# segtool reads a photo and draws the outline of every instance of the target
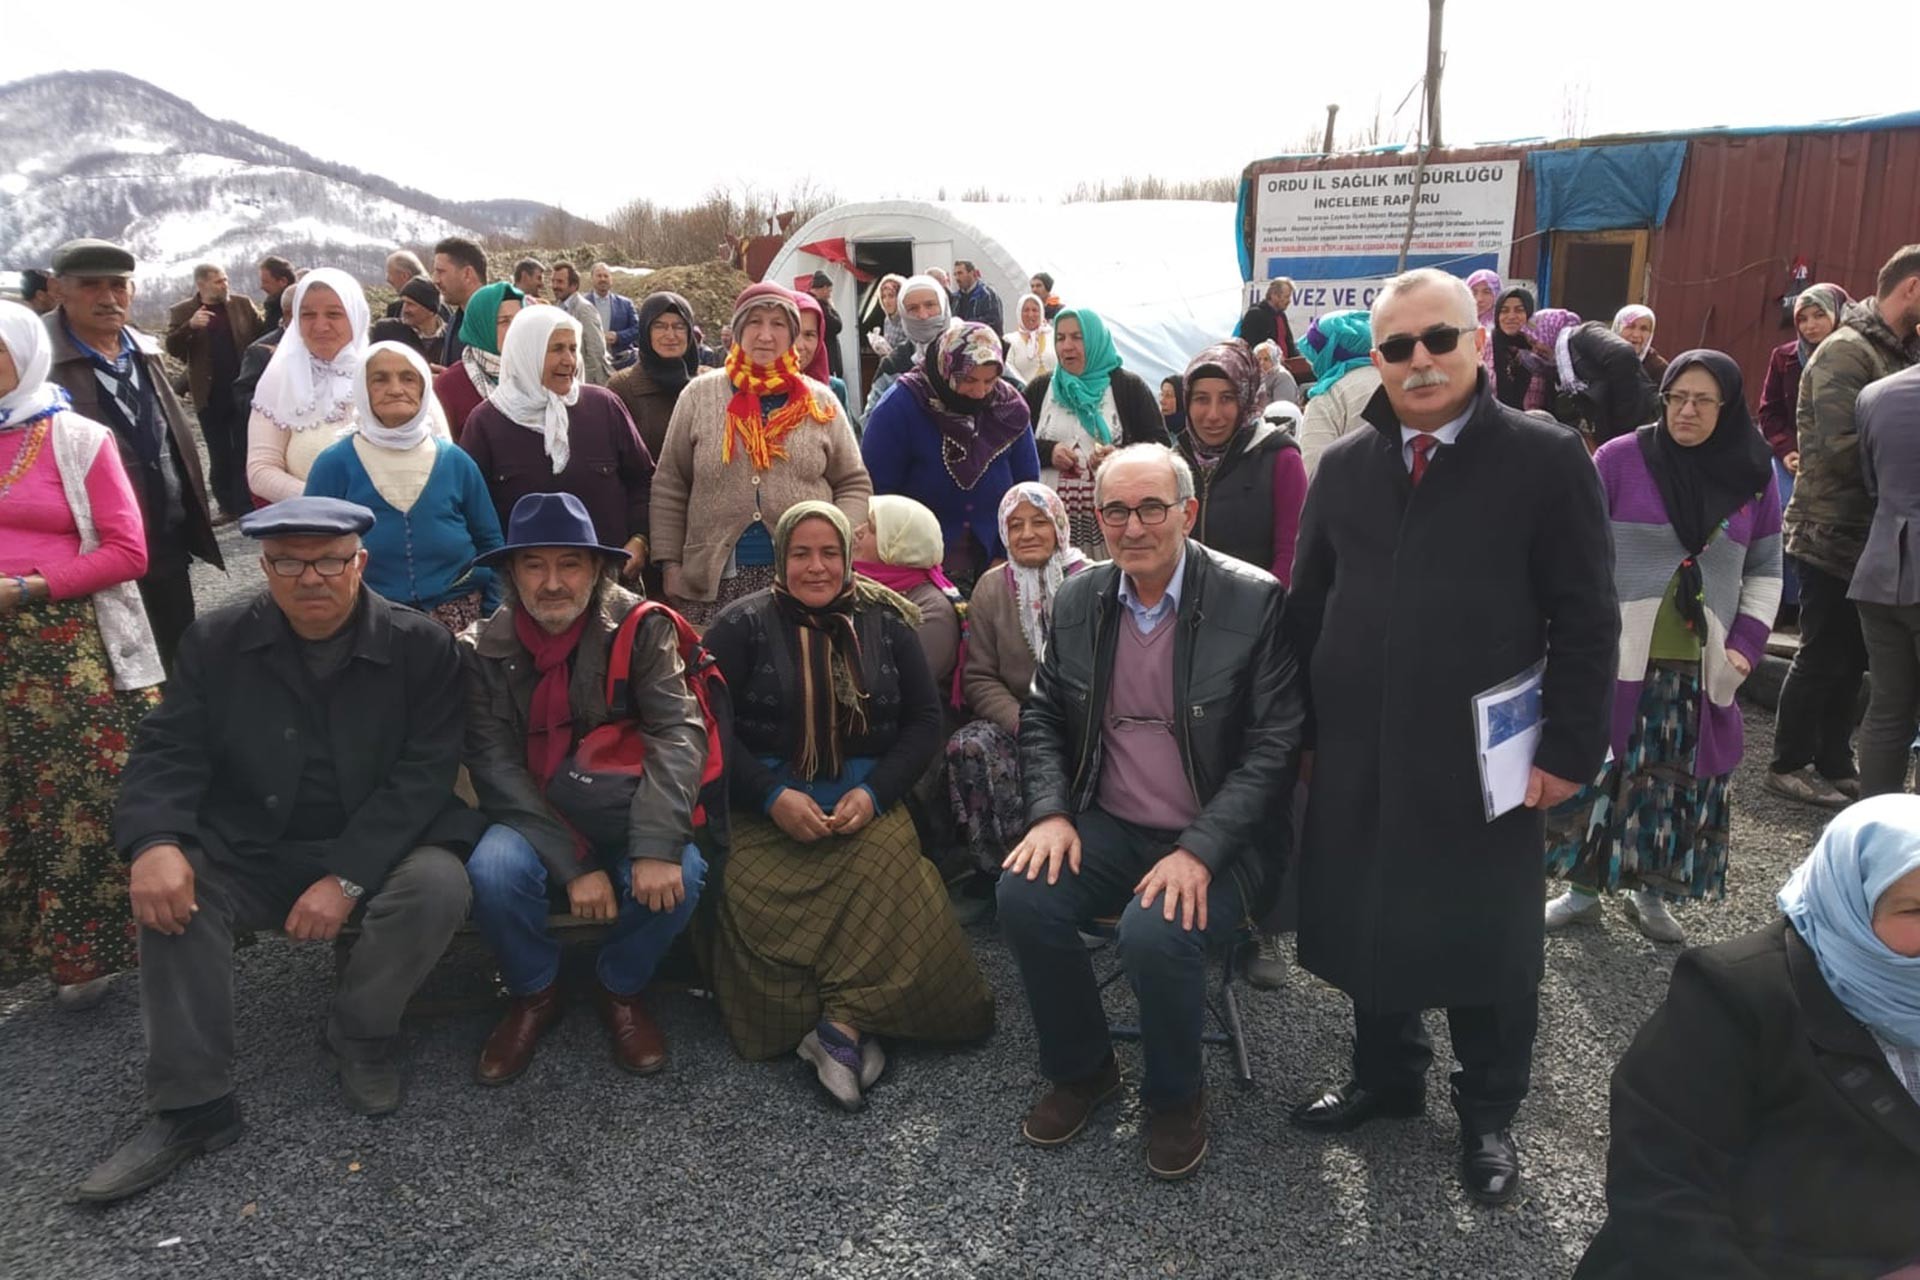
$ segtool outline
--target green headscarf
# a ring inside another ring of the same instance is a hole
[[[1369,313],[1360,309],[1323,314],[1313,321],[1300,345],[1317,379],[1307,390],[1308,400],[1327,392],[1350,371],[1371,364],[1370,354],[1372,343]]]
[[[460,341],[467,346],[476,347],[495,357],[500,355],[497,328],[498,312],[503,299],[511,299],[525,305],[526,294],[509,282],[495,282],[484,286],[471,296],[466,305],[459,334]]]
[[[1056,335],[1060,321],[1070,318],[1077,320],[1082,331],[1086,356],[1085,371],[1079,374],[1070,373],[1063,364],[1053,370],[1049,393],[1073,412],[1090,436],[1103,445],[1113,444],[1110,428],[1100,410],[1109,388],[1112,373],[1123,365],[1104,322],[1092,310],[1068,309],[1058,313],[1054,320]]]

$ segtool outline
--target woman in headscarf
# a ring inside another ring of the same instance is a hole
[[[507,282],[494,282],[479,289],[469,300],[464,310],[458,338],[465,346],[459,362],[442,370],[435,379],[434,391],[456,443],[464,443],[465,423],[474,410],[487,401],[500,382],[503,345],[509,326],[527,301],[525,293]]]
[[[1570,311],[1547,309],[1535,314],[1536,351],[1542,360],[1551,352],[1554,380],[1552,410],[1559,421],[1581,432],[1591,450],[1660,416],[1659,394],[1633,347],[1600,321],[1583,322]]]
[[[1523,411],[1548,410],[1551,402],[1553,360],[1551,342],[1546,345],[1544,357],[1535,348],[1536,305],[1531,291],[1516,285],[1502,292],[1496,302],[1493,326],[1483,352],[1483,364],[1491,380],[1496,398],[1508,407]],[[1546,323],[1553,334],[1578,319],[1570,312],[1552,311]]]
[[[787,508],[776,523],[774,585],[726,607],[705,634],[705,642],[728,683],[734,710],[726,746],[733,807],[730,848],[717,893],[710,887],[698,939],[719,1010],[736,1051],[758,1060],[797,1050],[838,1104],[856,1110],[886,1065],[878,1037],[948,1041],[976,1040],[992,1030],[993,998],[950,911],[940,878],[921,850],[904,798],[940,748],[941,701],[897,596],[853,573],[851,523],[839,507],[807,499]]]
[[[1664,417],[1601,446],[1595,457],[1611,516],[1621,628],[1610,760],[1602,777],[1550,812],[1547,870],[1572,882],[1569,891],[1546,906],[1547,929],[1600,920],[1599,891],[1631,889],[1623,904],[1630,921],[1655,941],[1680,942],[1685,936],[1665,904],[1723,897],[1729,856],[1729,778],[1743,755],[1743,724],[1735,693],[1763,656],[1781,594],[1780,506],[1769,450],[1750,419],[1736,362],[1720,352],[1696,349],[1672,360],[1663,385]]]
[[[865,520],[872,488],[849,418],[828,387],[804,375],[791,350],[801,322],[793,293],[773,283],[761,283],[744,290],[736,301],[730,327],[735,338],[724,368],[694,378],[675,407],[656,474],[652,510],[655,558],[663,565],[666,598],[696,627],[705,625],[724,604],[770,586],[777,575],[772,533],[782,514],[795,503],[814,498],[835,503],[853,524]]]
[[[481,470],[469,453],[452,443],[432,392],[430,367],[418,352],[400,343],[381,342],[367,348],[354,381],[355,430],[320,453],[307,477],[306,494],[347,499],[373,511],[376,523],[361,539],[369,554],[364,573],[365,584],[386,599],[428,613],[456,634],[491,611],[499,600],[491,569],[471,567],[474,559],[502,545],[501,525]]]
[[[682,391],[700,371],[692,306],[678,293],[663,291],[649,295],[639,304],[637,362],[614,376],[607,385],[627,409],[651,457],[659,458],[672,413]]]
[[[988,877],[997,877],[1002,861],[1026,831],[1017,738],[1020,715],[1050,632],[1054,599],[1061,582],[1090,561],[1071,544],[1067,512],[1058,495],[1042,483],[1028,482],[1010,487],[1001,502],[997,516],[1008,559],[979,580],[968,609],[968,656],[963,674],[966,703],[977,718],[952,736],[945,749],[952,816],[964,834],[974,869]]]
[[[111,836],[112,812],[134,727],[159,699],[162,664],[135,582],[148,567],[147,540],[140,508],[110,428],[73,413],[65,390],[48,380],[53,361],[49,335],[39,316],[19,304],[0,300],[0,976],[10,985],[30,974],[53,978],[63,1008],[83,1008],[101,998],[106,977],[135,965],[136,941],[127,888],[128,870]]]
[[[950,297],[944,285],[929,275],[915,275],[900,286],[899,301],[904,342],[895,343],[877,368],[874,382],[865,405],[865,416],[870,416],[899,376],[922,365],[932,346],[946,330],[951,318]]]
[[[1576,1280],[1646,1280],[1650,1277],[1906,1277],[1920,1252],[1920,980],[1920,798],[1890,795],[1864,800],[1837,816],[1777,897],[1784,918],[1731,941],[1680,955],[1665,1000],[1641,1029],[1613,1074],[1606,1220],[1576,1272]]]
[[[1279,341],[1263,341],[1252,348],[1261,378],[1258,397],[1264,405],[1282,401],[1300,402],[1300,390],[1298,382],[1284,364],[1286,357]]]
[[[793,290],[794,301],[799,310],[799,328],[794,345],[795,362],[806,376],[829,386],[844,411],[847,407],[847,390],[844,380],[831,372],[830,353],[821,335],[827,331],[825,308],[810,292]]]
[[[1821,282],[1800,293],[1793,311],[1797,337],[1776,347],[1771,354],[1758,409],[1758,422],[1774,453],[1790,473],[1797,474],[1799,458],[1797,438],[1797,408],[1800,379],[1805,366],[1815,350],[1834,331],[1851,299],[1840,286]]]
[[[1160,387],[1160,406],[1164,422],[1171,437],[1176,438],[1186,429],[1187,421],[1184,380],[1176,373],[1162,380]]]
[[[1669,362],[1652,347],[1657,318],[1651,308],[1638,304],[1630,304],[1617,311],[1611,330],[1635,348],[1650,380],[1658,383],[1663,377]]]
[[[1313,473],[1321,453],[1332,443],[1362,424],[1362,413],[1382,385],[1379,373],[1370,359],[1372,344],[1369,312],[1355,310],[1327,313],[1312,320],[1300,346],[1317,379],[1306,389],[1307,405],[1298,440],[1307,474]]]
[[[1479,269],[1471,273],[1465,281],[1474,298],[1479,323],[1484,328],[1490,328],[1494,324],[1496,302],[1501,293],[1501,280],[1498,273],[1489,269]]]
[[[853,530],[854,568],[861,576],[884,586],[908,600],[918,612],[917,620],[911,619],[936,687],[945,699],[956,690],[956,667],[964,660],[962,611],[966,608],[965,597],[940,569],[945,544],[938,521],[931,509],[908,497],[878,493],[869,501],[868,518]]]
[[[290,326],[273,353],[256,389],[248,426],[247,478],[250,490],[260,502],[269,504],[301,495],[313,460],[353,423],[353,382],[367,339],[369,308],[360,285],[343,271],[319,267],[302,278],[295,289]]]
[[[1025,392],[1042,470],[1039,478],[1057,492],[1068,508],[1073,544],[1094,559],[1106,558],[1105,541],[1094,508],[1092,475],[1116,448],[1139,443],[1171,443],[1156,397],[1146,383],[1125,368],[1105,323],[1096,313],[1084,308],[1068,308],[1053,317],[1058,367],[1029,382]]]
[[[621,576],[635,580],[648,562],[650,495],[655,464],[620,399],[607,389],[582,382],[579,350],[580,322],[561,308],[542,304],[521,308],[508,326],[502,348],[499,380],[485,402],[473,411],[460,442],[484,475],[500,528],[505,529],[514,504],[529,493],[571,493],[584,503],[602,545],[625,547],[629,557]]]
[[[1002,496],[1014,483],[1039,479],[1039,464],[1026,402],[1002,377],[1002,355],[998,336],[985,324],[960,322],[950,326],[922,366],[906,373],[868,419],[861,450],[876,492],[905,494],[931,509],[938,518],[945,543],[943,562],[947,574],[968,587],[990,561],[1003,555],[995,516]]]
[[[1271,572],[1284,584],[1290,583],[1300,513],[1309,481],[1298,443],[1290,432],[1264,421],[1258,366],[1250,349],[1239,338],[1212,345],[1193,359],[1185,373],[1190,424],[1173,447],[1192,468],[1200,507],[1190,535],[1201,544]]]
[[[1020,299],[1016,309],[1016,328],[1004,335],[1009,369],[1024,384],[1056,368],[1058,363],[1052,325],[1046,320],[1044,304],[1040,298],[1029,292]]]
[[[896,347],[908,342],[900,300],[900,293],[907,280],[898,274],[889,273],[882,276],[877,286],[876,296],[880,317],[879,327],[870,337],[869,344],[875,354],[885,358]]]

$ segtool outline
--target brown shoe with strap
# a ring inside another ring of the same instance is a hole
[[[540,992],[512,999],[505,1014],[489,1035],[476,1066],[475,1079],[482,1085],[497,1086],[509,1083],[523,1074],[531,1062],[539,1039],[561,1017],[562,1001],[559,984],[555,982]]]
[[[645,1008],[642,993],[622,997],[600,986],[596,990],[596,999],[601,1015],[611,1034],[615,1062],[624,1070],[635,1075],[648,1075],[659,1071],[666,1065],[667,1051],[664,1035]]]
[[[1121,1091],[1123,1082],[1117,1061],[1110,1053],[1105,1063],[1091,1075],[1077,1081],[1054,1084],[1031,1109],[1022,1124],[1022,1136],[1031,1144],[1041,1147],[1053,1147],[1062,1145],[1078,1135],[1098,1108]]]
[[[1200,1166],[1208,1150],[1208,1134],[1204,1088],[1187,1102],[1166,1108],[1152,1108],[1147,1127],[1147,1163],[1151,1174],[1164,1181],[1176,1181],[1188,1177]]]

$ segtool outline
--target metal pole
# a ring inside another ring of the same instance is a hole
[[[1429,0],[1430,14],[1426,77],[1427,139],[1429,147],[1442,148],[1440,89],[1443,66],[1442,32],[1445,0]]]

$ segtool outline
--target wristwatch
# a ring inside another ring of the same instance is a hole
[[[336,876],[337,881],[344,896],[352,900],[359,900],[364,894],[364,888],[342,876]]]

